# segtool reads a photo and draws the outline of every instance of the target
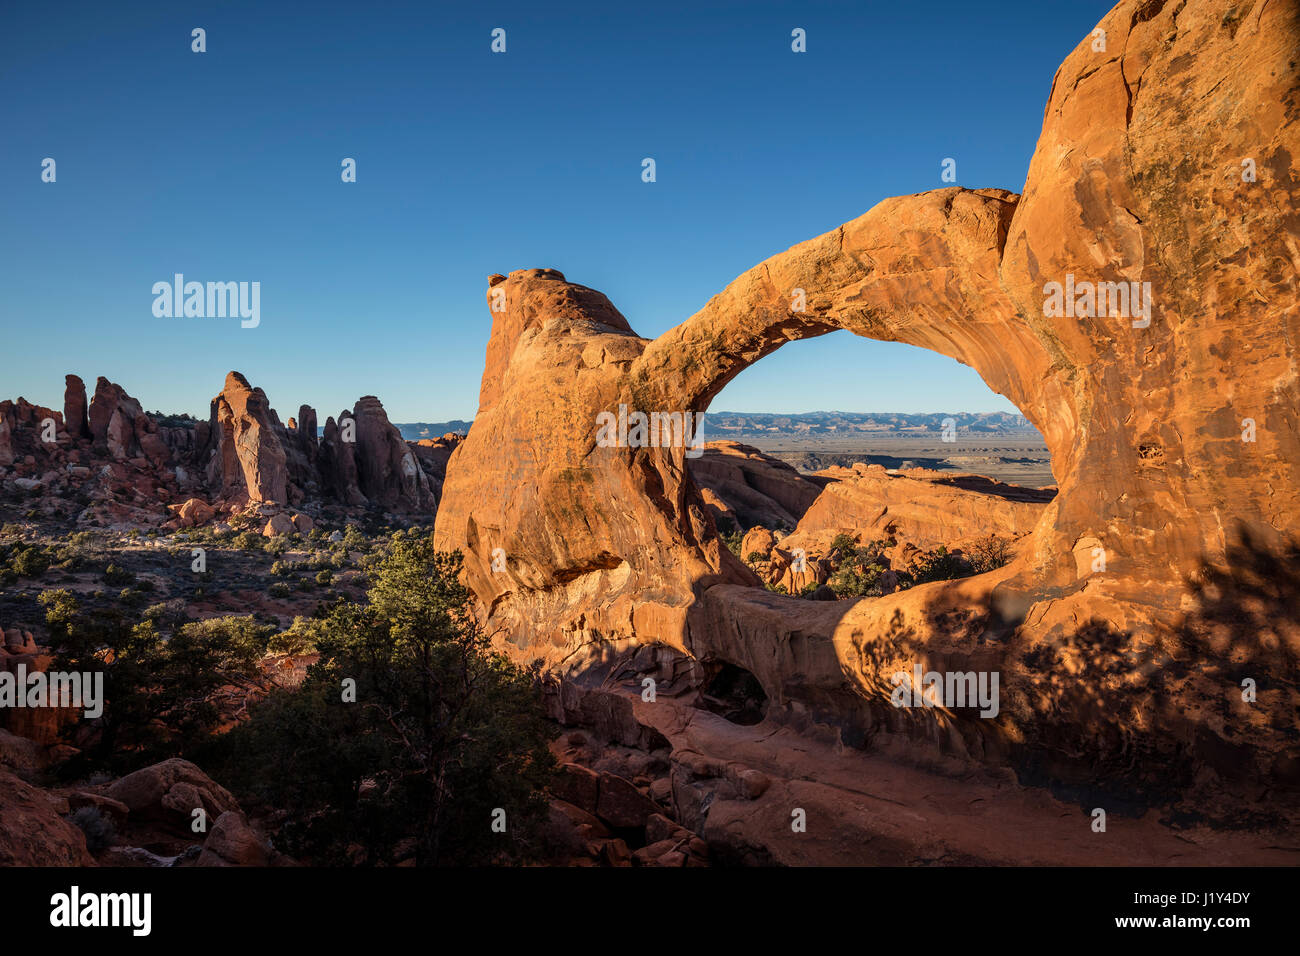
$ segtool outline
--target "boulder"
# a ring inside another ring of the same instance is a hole
[[[243,813],[238,811],[228,811],[221,814],[209,832],[195,865],[204,867],[211,866],[267,866],[271,860],[271,847],[252,829]]]
[[[295,521],[287,514],[281,513],[271,515],[260,533],[264,536],[269,537],[290,534],[296,530]]]
[[[647,819],[658,812],[658,808],[651,799],[640,792],[631,781],[612,773],[600,773],[596,815],[611,826],[618,828],[632,828],[645,826]]]
[[[209,828],[223,813],[240,809],[232,795],[209,778],[200,768],[182,758],[172,758],[134,772],[113,783],[107,790],[107,796],[125,805],[132,814],[170,824],[188,833],[195,809],[201,808],[206,812]]]
[[[0,770],[0,866],[93,866],[94,862],[88,851],[84,834],[77,827],[61,817],[58,811],[65,809],[45,792],[23,781],[7,771]]]

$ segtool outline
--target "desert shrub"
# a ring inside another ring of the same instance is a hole
[[[965,551],[974,573],[982,573],[1002,567],[1009,563],[1014,556],[1013,543],[1008,539],[992,533],[973,542]]]
[[[270,637],[267,647],[269,653],[278,654],[301,655],[312,653],[316,648],[317,641],[324,631],[323,625],[316,619],[296,616],[289,628]]]
[[[86,566],[98,551],[97,543],[94,535],[86,530],[70,534],[66,540],[60,545],[55,554],[55,558],[65,570],[75,570]]]
[[[315,580],[318,585],[327,586],[332,583],[332,572],[328,569],[319,571],[319,572],[316,576]]]
[[[721,539],[726,547],[738,558],[742,558],[740,552],[744,537],[744,531],[737,530],[731,533],[720,535]]]
[[[267,590],[268,595],[275,598],[287,598],[292,594],[293,588],[286,582],[278,581],[271,584]]]
[[[276,691],[252,708],[251,717],[220,740],[218,756],[227,778],[252,796],[284,809],[290,814],[279,836],[288,851],[318,864],[355,862],[347,847],[360,847],[368,864],[393,862],[400,846],[412,846],[419,865],[478,864],[522,858],[539,849],[546,815],[545,792],[555,765],[547,744],[553,731],[545,720],[534,675],[494,652],[470,610],[470,594],[459,581],[460,555],[435,552],[430,532],[395,535],[372,574],[367,604],[342,602],[316,623],[315,640],[320,657],[298,689]],[[493,809],[505,809],[509,837],[491,831]],[[344,681],[355,681],[355,702],[344,701]]]
[[[75,596],[65,589],[43,591],[38,600],[45,609],[47,627],[58,670],[103,672],[106,706],[96,725],[99,732],[63,769],[68,774],[83,774],[93,769],[129,770],[166,757],[186,754],[214,729],[220,716],[212,699],[220,688],[257,675],[257,662],[273,629],[248,617],[229,617],[181,623],[164,615],[141,616],[134,608],[117,605],[87,613],[81,610]]]
[[[831,552],[834,570],[827,583],[838,597],[879,596],[882,592],[879,578],[889,567],[889,562],[884,553],[890,545],[884,540],[875,540],[860,546],[848,535],[840,534],[831,542]]]
[[[231,545],[240,550],[258,552],[265,551],[268,539],[253,530],[245,530],[234,537],[231,541]]]
[[[370,545],[363,533],[354,525],[348,525],[345,530],[343,537],[340,543],[345,551],[355,550],[368,551]]]
[[[128,570],[114,563],[110,563],[105,569],[103,577],[105,583],[111,585],[119,585],[130,584],[135,581],[135,575]]]
[[[942,580],[950,580],[970,576],[972,572],[971,565],[959,555],[951,553],[943,545],[935,550],[926,554],[921,560],[914,564],[911,574],[914,583],[919,584]]]
[[[103,813],[98,807],[87,805],[74,810],[67,818],[71,823],[79,828],[85,836],[87,847],[92,854],[112,846],[116,838],[116,828],[111,818]]]
[[[46,550],[38,545],[30,545],[15,552],[12,561],[12,568],[18,577],[38,577],[44,574],[51,564],[51,556]]]
[[[857,542],[852,536],[846,533],[840,533],[831,541],[830,548],[831,552],[851,553],[857,549]]]

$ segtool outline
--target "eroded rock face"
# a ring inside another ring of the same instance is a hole
[[[348,433],[355,437],[355,422],[347,411],[339,415],[342,426],[332,417],[327,418],[322,437],[319,459],[323,486],[327,492],[351,506],[363,506],[368,503],[359,486],[355,453],[355,438],[347,440]]]
[[[76,440],[92,438],[87,412],[88,408],[85,384],[79,376],[70,374],[65,377],[64,420],[65,426],[70,436]]]
[[[57,799],[0,769],[0,855],[0,866],[91,866],[95,863],[88,852],[83,832],[61,816]]]
[[[353,409],[356,427],[358,470],[361,491],[370,500],[390,508],[429,511],[434,507],[434,498],[427,479],[416,458],[396,427],[391,424],[380,400],[373,396],[363,396]]]
[[[264,392],[251,386],[242,374],[232,371],[227,376],[223,390],[211,403],[210,440],[211,459],[207,466],[208,481],[215,493],[235,503],[254,502],[288,503],[288,475],[285,452],[271,420],[273,414]]]
[[[151,420],[144,412],[139,402],[133,398],[120,386],[100,376],[88,410],[88,421],[92,439],[97,450],[118,461],[136,457],[141,451],[140,437],[150,433]]]
[[[704,494],[715,523],[720,527],[731,525],[746,530],[756,525],[772,528],[794,528],[818,496],[826,480],[800,475],[793,467],[750,446],[732,441],[706,442],[700,456],[689,461],[690,475]]]
[[[855,220],[773,257],[735,280],[693,317],[651,342],[639,337],[606,298],[547,269],[491,277],[492,293],[504,291],[506,312],[495,313],[475,428],[452,456],[437,524],[440,545],[465,550],[467,578],[493,623],[514,634],[522,654],[571,671],[645,641],[740,665],[756,675],[777,709],[797,706],[858,739],[900,729],[975,759],[1015,761],[1061,779],[1072,772],[1043,753],[1074,752],[1088,773],[1188,779],[1199,772],[1292,785],[1300,780],[1293,675],[1300,639],[1293,602],[1269,583],[1250,585],[1243,566],[1285,576],[1288,541],[1300,526],[1297,252],[1300,242],[1298,26],[1295,3],[1266,4],[1238,17],[1207,1],[1127,0],[1105,16],[1106,53],[1085,37],[1058,72],[1024,193],[954,188],[886,200]],[[992,389],[1010,398],[1046,438],[1059,486],[1017,562],[993,573],[856,602],[804,603],[751,590],[752,575],[721,547],[680,448],[601,446],[599,413],[699,412],[737,373],[785,343],[839,329],[936,350],[975,368]],[[889,705],[890,674],[923,668],[999,671],[1004,699],[999,718],[981,721],[966,711],[902,711]],[[1120,315],[1053,314],[1045,305],[1051,285],[1150,282],[1149,325],[1138,307]],[[1240,702],[1241,660],[1270,682],[1254,705]],[[1124,767],[1125,752],[1150,754],[1150,772]],[[1243,157],[1254,159],[1255,181],[1243,181]]]
[[[832,468],[819,473],[831,481],[803,516],[795,532],[781,543],[786,547],[824,545],[841,531],[865,540],[890,537],[902,538],[922,549],[957,546],[990,534],[1013,541],[1033,531],[1053,493],[1009,485],[979,476],[910,468],[891,475],[881,465],[858,465],[853,468]]]

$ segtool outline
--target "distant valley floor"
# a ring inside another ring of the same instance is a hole
[[[960,435],[954,443],[944,443],[935,433],[919,436],[888,435],[877,437],[857,435],[844,437],[755,434],[718,434],[716,430],[705,436],[710,439],[723,438],[754,446],[766,454],[786,462],[804,474],[837,465],[849,467],[856,462],[881,465],[886,468],[919,467],[985,475],[996,480],[1027,487],[1039,488],[1055,485],[1048,450],[1040,437],[1001,434],[971,438]]]

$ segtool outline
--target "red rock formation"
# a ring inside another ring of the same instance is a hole
[[[360,489],[369,501],[391,509],[430,512],[434,505],[434,498],[427,479],[415,456],[397,428],[391,424],[379,399],[373,396],[363,396],[354,407],[354,419],[356,423],[356,456]]]
[[[273,502],[283,505],[289,502],[288,479],[285,453],[272,422],[272,413],[264,392],[251,386],[242,374],[232,371],[227,376],[223,390],[211,402],[210,441],[211,459],[207,466],[208,483],[215,493],[237,506],[250,502]]]
[[[70,437],[77,441],[92,438],[87,412],[87,396],[83,379],[70,373],[65,379],[64,422]]]
[[[59,815],[67,810],[66,803],[0,769],[0,866],[89,866],[95,864],[88,851],[82,831]]]
[[[1286,543],[1300,528],[1300,383],[1294,373],[1300,328],[1295,249],[1300,247],[1300,91],[1294,53],[1300,42],[1294,3],[1262,4],[1247,17],[1228,17],[1210,0],[1124,0],[1103,19],[1108,49],[1097,53],[1086,36],[1058,71],[1024,193],[953,188],[887,200],[853,221],[771,258],[734,281],[692,318],[651,342],[639,338],[604,296],[544,269],[491,278],[507,309],[495,314],[475,427],[452,457],[436,528],[441,546],[465,551],[467,580],[491,616],[523,645],[518,653],[573,670],[638,640],[731,662],[754,673],[778,708],[812,708],[857,740],[900,725],[888,698],[889,675],[916,662],[1002,672],[1005,704],[996,722],[928,711],[909,730],[972,756],[997,761],[1027,751],[1076,754],[1092,774],[1143,772],[1122,766],[1124,753],[1153,752],[1172,762],[1186,755],[1235,780],[1255,774],[1288,786],[1300,779],[1295,685],[1279,682],[1300,644],[1295,621],[1222,605],[1250,590],[1205,591],[1195,581],[1256,565],[1282,573]],[[679,448],[602,446],[597,416],[625,406],[644,412],[700,411],[740,371],[787,342],[837,329],[933,349],[973,367],[994,390],[1010,398],[1045,437],[1060,486],[1019,561],[997,572],[874,599],[817,605],[735,586],[753,579],[719,544]],[[1046,302],[1052,283],[1149,282],[1154,304],[1148,325],[1139,314],[1082,317],[1054,314]],[[1241,696],[1213,633],[1246,616],[1268,633],[1236,630],[1232,642],[1272,686],[1253,708],[1221,701]],[[1257,179],[1244,179],[1242,157],[1252,158]],[[1173,660],[1201,664],[1188,675]]]
[[[76,707],[43,706],[28,708],[0,708],[0,727],[21,738],[25,738],[43,746],[60,743],[63,728],[82,719],[84,710]],[[3,630],[3,639],[0,643],[0,670],[16,675],[21,672],[28,675],[49,670],[54,660],[48,648],[37,645],[31,632],[11,628]]]
[[[141,451],[137,435],[137,418],[146,417],[139,403],[121,388],[101,375],[97,380],[96,389],[88,410],[88,420],[93,442],[97,450],[116,460],[122,460],[134,457]],[[147,430],[147,424],[141,424],[141,430]]]
[[[758,449],[732,441],[707,442],[701,456],[688,461],[690,475],[705,494],[715,521],[721,528],[729,522],[745,529],[758,525],[771,528],[794,528],[819,494],[826,481],[801,475],[787,463],[763,454]]]
[[[327,493],[353,507],[365,506],[368,502],[360,490],[356,462],[355,423],[350,412],[345,411],[340,414],[338,425],[333,417],[327,417],[319,452],[319,468],[323,487]],[[348,434],[353,437],[347,441]]]
[[[303,506],[310,498],[313,509],[334,500],[346,507],[381,507],[390,512],[414,515],[429,514],[435,508],[447,462],[460,436],[448,436],[418,445],[404,441],[375,397],[362,398],[355,412],[346,411],[348,442],[331,419],[323,441],[317,442],[315,410],[303,404],[291,429],[282,425],[264,392],[233,371],[212,403],[208,422],[196,422],[183,416],[161,427],[123,388],[101,377],[85,418],[92,446],[77,448],[80,439],[66,431],[62,414],[20,400],[0,402],[0,480],[4,489],[23,495],[42,495],[38,509],[52,515],[72,507],[74,499],[88,495],[92,502],[77,518],[82,525],[150,528],[166,521],[169,509],[176,517],[166,526],[177,529],[253,506],[261,528],[278,508]],[[79,378],[70,374],[66,381],[65,404],[77,432],[84,404]],[[188,501],[207,497],[215,510],[189,508],[179,514]],[[312,523],[309,515],[289,515],[295,527]],[[53,421],[52,442],[42,422]]]
[[[794,533],[782,541],[782,546],[821,550],[837,533],[848,533],[864,540],[889,537],[904,538],[918,548],[955,547],[990,534],[1014,540],[1032,532],[1055,493],[1008,485],[979,476],[951,474],[920,469],[907,470],[891,475],[881,466],[856,465],[853,469],[831,468],[819,474],[833,479],[804,515]]]

